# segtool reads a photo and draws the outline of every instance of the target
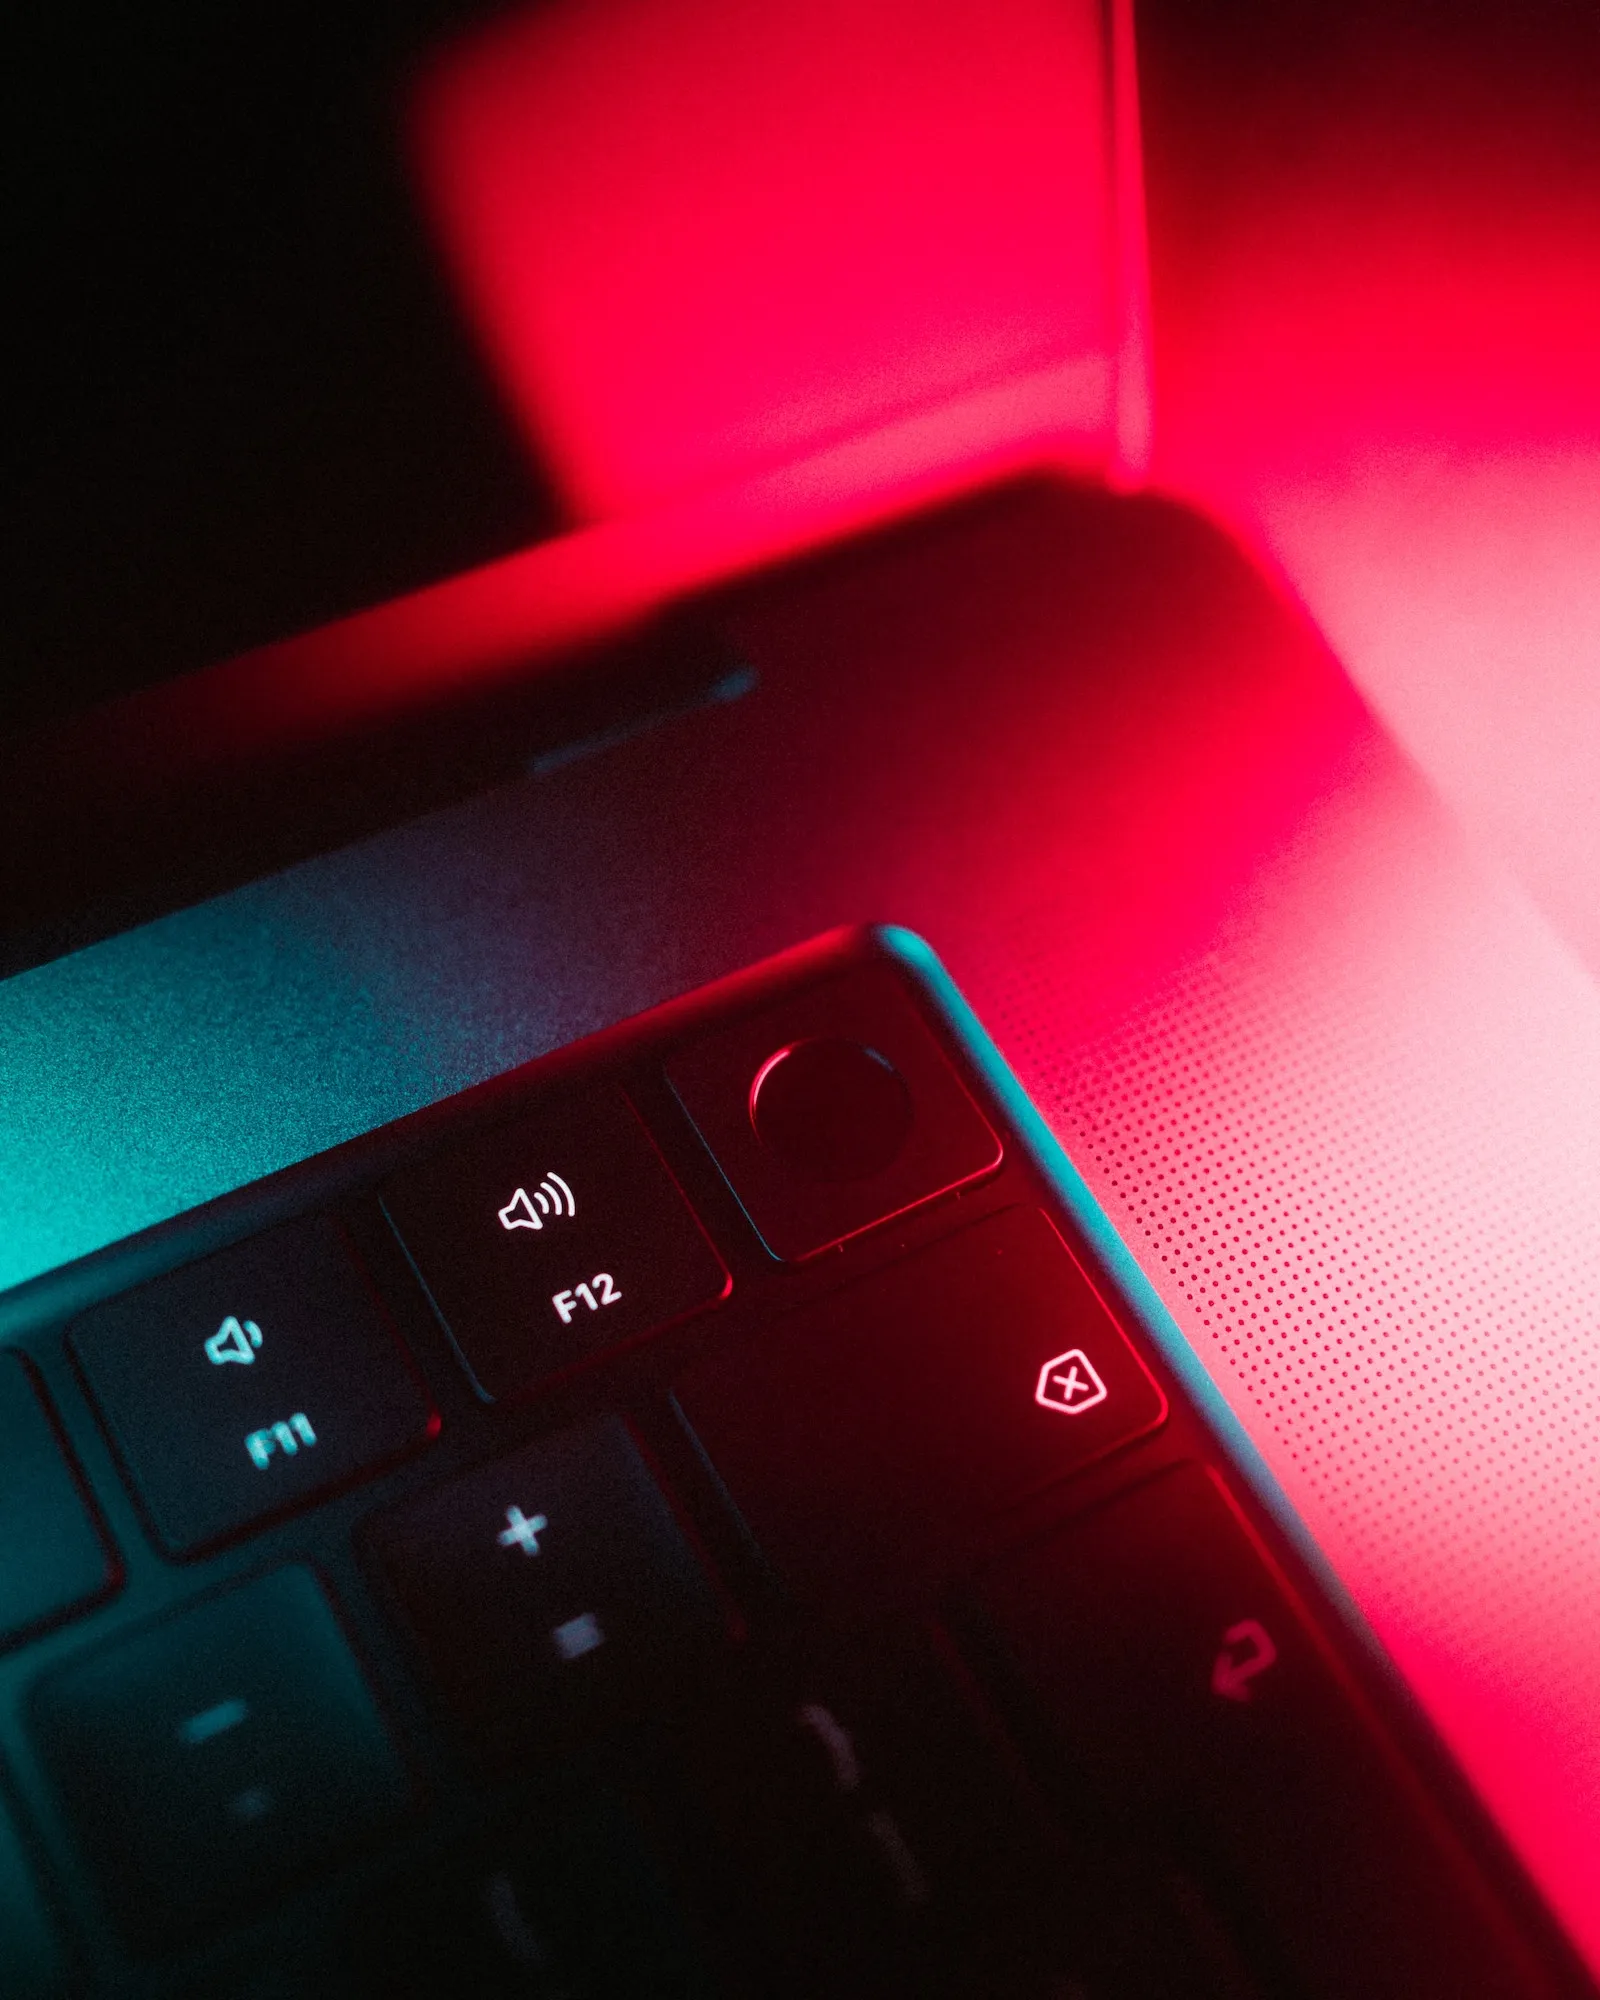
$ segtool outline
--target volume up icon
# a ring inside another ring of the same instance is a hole
[[[498,1211],[500,1223],[508,1231],[521,1228],[542,1229],[547,1218],[552,1220],[575,1216],[576,1206],[572,1190],[562,1177],[552,1171],[541,1180],[531,1196],[520,1185],[509,1202]]]

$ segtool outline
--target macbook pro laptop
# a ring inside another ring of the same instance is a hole
[[[1595,1956],[1592,1097],[1600,1096],[1600,999],[1527,899],[1463,834],[1279,579],[1192,508],[1137,488],[1147,413],[1123,13],[865,9],[851,74],[911,45],[928,53],[919,84],[992,137],[991,100],[1044,121],[996,49],[1095,65],[1094,308],[1051,350],[1023,343],[966,379],[829,412],[796,392],[755,450],[731,385],[708,371],[681,428],[587,424],[595,329],[626,323],[611,372],[640,410],[698,322],[729,310],[708,255],[703,294],[645,341],[606,287],[652,283],[626,216],[583,291],[535,274],[497,305],[483,185],[517,185],[532,130],[591,175],[617,135],[577,82],[613,74],[630,132],[664,64],[677,102],[736,10],[683,6],[657,38],[640,4],[514,13],[449,44],[415,89],[426,200],[475,324],[542,330],[498,365],[513,423],[552,431],[542,540],[362,613],[15,732],[9,781],[0,1235],[0,1988],[19,1995],[982,1993],[1053,1996],[1585,1993]],[[754,90],[791,21],[726,56],[746,113],[689,193],[792,164]],[[825,99],[842,202],[862,93]],[[1026,1388],[990,1421],[991,1352]],[[778,69],[800,102],[809,25]]]

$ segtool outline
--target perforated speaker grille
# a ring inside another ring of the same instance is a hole
[[[1380,755],[1263,876],[1212,946],[1106,1031],[1064,1047],[1050,997],[1072,988],[1071,950],[1038,933],[988,999],[992,1021],[1027,1084],[1394,1655],[1592,1944],[1599,1857],[1583,1805],[1600,1792],[1600,1004],[1587,980],[1514,892],[1485,877],[1399,763]]]

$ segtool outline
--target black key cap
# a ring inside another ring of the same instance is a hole
[[[935,1660],[913,1638],[856,1659],[805,1661],[792,1641],[763,1677],[767,1690],[746,1720],[719,1706],[697,1761],[698,1780],[748,1903],[782,1945],[777,1955],[787,1978],[770,1977],[772,1993],[927,1996],[1069,1991],[1083,1925],[1073,1894],[1079,1874]]]
[[[359,1669],[319,1586],[308,1570],[278,1571],[79,1660],[43,1685],[34,1715],[46,1759],[120,1922],[136,1943],[152,1947],[199,1925],[251,1911],[291,1878],[328,1860],[389,1820],[407,1800],[406,1779]]]
[[[1307,1992],[1352,1999],[1447,2000],[1547,1992],[1444,1826],[1379,1736],[1319,1644],[1217,1477],[1190,1465],[1000,1561],[979,1583],[979,1599],[1079,1765],[1095,1778],[1108,1804],[1186,1845],[1243,1927],[1266,1926],[1268,1949],[1291,1961]]]
[[[540,1109],[521,1120],[483,1134],[390,1180],[383,1203],[480,1391],[490,1399],[525,1390],[610,1348],[641,1338],[725,1298],[731,1280],[643,1127],[619,1091],[608,1087]]]
[[[71,1345],[161,1542],[173,1553],[188,1553],[298,1504],[405,1452],[434,1433],[437,1419],[382,1310],[332,1222],[317,1216],[279,1228],[152,1282],[83,1317],[71,1330]]]
[[[621,1420],[606,1417],[479,1468],[365,1525],[362,1550],[384,1578],[416,1637],[437,1686],[466,1737],[488,1759],[557,1746],[561,1731],[655,1702],[723,1624],[716,1600],[670,1506]]]
[[[640,2000],[713,2000],[727,1990],[707,1972],[691,1925],[659,1860],[659,1849],[626,1803],[591,1782],[580,1789],[541,1793],[537,1808],[516,1814],[515,1829],[464,1854],[459,1843],[446,1858],[432,1853],[423,1867],[393,1882],[353,1913],[336,1992],[341,2000]]]
[[[675,1054],[666,1066],[670,1082],[769,1251],[783,1260],[800,1260],[997,1168],[1002,1155],[999,1142],[895,976],[873,966],[723,1026]]]
[[[1038,1211],[1017,1208],[979,1223],[695,1366],[676,1387],[680,1407],[762,1548],[799,1592],[816,1600],[861,1606],[918,1593],[937,1581],[964,1550],[980,1543],[995,1512],[1155,1428],[1166,1414],[1164,1397],[1048,1220]]]
[[[100,1597],[112,1585],[114,1567],[34,1381],[19,1355],[0,1355],[0,1549],[0,1644],[62,1617]]]

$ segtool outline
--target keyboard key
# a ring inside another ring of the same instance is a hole
[[[153,1948],[197,1926],[248,1914],[290,1881],[371,1834],[403,1808],[409,1787],[370,1694],[322,1590],[308,1570],[282,1569],[85,1657],[45,1683],[36,1701],[35,1720],[44,1755],[118,1920],[137,1945]]]
[[[1164,1397],[1048,1220],[1036,1210],[1014,1209],[973,1226],[703,1361],[675,1385],[680,1408],[764,1552],[802,1596],[858,1606],[931,1588],[1001,1509],[1155,1428],[1166,1414]]]
[[[1000,1562],[981,1579],[980,1598],[1022,1663],[1025,1675],[1075,1727],[1110,1792],[1124,1805],[1158,1801],[1286,1746],[1316,1725],[1330,1702],[1337,1706],[1319,1650],[1222,1494],[1204,1471],[1190,1466],[1150,1484]]]
[[[295,1506],[402,1454],[435,1433],[438,1421],[379,1304],[330,1219],[314,1217],[268,1232],[128,1293],[76,1322],[69,1341],[161,1543],[175,1555],[191,1552]]]
[[[555,1793],[541,1791],[539,1811],[513,1813],[511,1828],[463,1851],[464,1842],[390,1882],[351,1914],[345,1950],[331,1991],[341,2000],[647,2000],[716,2000],[728,1990],[703,1964],[702,1940],[646,1832],[628,1803],[590,1780]]]
[[[512,1124],[496,1128],[393,1178],[384,1188],[384,1205],[480,1391],[491,1399],[527,1389],[624,1343],[637,1340],[725,1298],[730,1277],[622,1093],[607,1088],[545,1107]]]
[[[1268,1951],[1290,1957],[1307,1992],[1425,2000],[1545,1992],[1443,1826],[1367,1723],[1216,1476],[1189,1465],[1003,1559],[979,1581],[978,1600],[1049,1713],[1072,1758],[1115,1810],[1171,1835],[1233,1903],[1242,1931],[1269,1927]]]
[[[667,1066],[669,1081],[770,1253],[786,1261],[800,1260],[997,1168],[1002,1147],[899,981],[885,968],[873,966],[730,1023],[674,1054]]]
[[[739,1884],[738,1894],[766,1937],[782,1939],[783,1993],[953,1995],[1070,1992],[1082,1924],[1075,1891],[1082,1873],[1061,1850],[1044,1815],[999,1756],[975,1713],[917,1634],[874,1650],[871,1657],[808,1658],[792,1633],[745,1715],[720,1704],[695,1761],[701,1795]]]
[[[0,1549],[0,1644],[66,1616],[106,1593],[114,1579],[114,1567],[31,1373],[19,1355],[0,1355]]]
[[[490,1759],[555,1743],[559,1728],[658,1699],[664,1686],[723,1626],[717,1602],[669,1504],[623,1422],[609,1417],[568,1431],[477,1469],[366,1525],[362,1551],[395,1598],[425,1657],[431,1678],[466,1736]]]

